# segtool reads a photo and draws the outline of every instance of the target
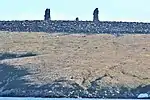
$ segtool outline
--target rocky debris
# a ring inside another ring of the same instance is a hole
[[[51,19],[50,14],[50,9],[46,9],[45,11],[44,20],[50,20]]]
[[[42,97],[59,98],[63,97],[64,98],[115,98],[119,99],[118,98],[124,99],[123,98],[127,99],[144,98],[149,98],[150,92],[150,85],[142,87],[142,86],[136,87],[138,88],[133,89],[123,86],[119,85],[113,86],[109,85],[109,86],[98,88],[101,86],[93,82],[93,83],[88,89],[84,89],[78,84],[70,80],[61,79],[57,79],[51,83],[39,85],[40,84],[32,84],[31,85],[32,81],[30,81],[26,78],[23,77],[28,76],[29,76],[33,73],[29,73],[28,70],[29,69],[18,69],[17,67],[4,64],[0,64],[0,96],[7,97]]]
[[[144,34],[150,33],[150,23],[146,23],[130,22],[106,22],[108,21],[100,22],[101,21],[94,23],[96,22],[90,21],[51,21],[35,20],[31,20],[29,21],[0,21],[0,31],[20,32],[39,32],[56,33],[62,32],[65,33],[83,33],[87,34],[92,33],[111,33],[109,34],[118,33],[120,34],[125,33],[134,33],[139,34],[137,33]]]
[[[110,22],[106,21],[100,22],[99,19],[99,11],[97,7],[93,12],[93,21],[79,21],[79,20],[78,16],[75,20],[76,21],[59,21],[57,20],[53,21],[49,21],[47,20],[51,20],[50,13],[50,9],[47,8],[45,11],[44,20],[33,20],[27,21],[29,20],[21,21],[0,21],[0,31],[20,32],[41,32],[56,33],[60,32],[67,33],[88,33],[86,34],[93,33],[112,33],[110,34],[117,33],[150,33],[150,23],[146,23],[130,22],[114,22],[116,21]]]
[[[99,20],[99,15],[98,17],[99,12],[98,8],[96,8],[93,13],[93,20],[94,22],[98,22]]]

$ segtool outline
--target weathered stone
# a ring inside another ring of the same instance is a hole
[[[41,32],[56,33],[60,32],[69,33],[87,33],[85,34],[94,33],[106,33],[113,34],[117,37],[124,33],[124,34],[127,33],[149,34],[150,32],[150,23],[134,22],[117,22],[113,21],[111,22],[107,21],[103,21],[99,23],[91,21],[78,21],[78,22],[74,20],[75,21],[58,21],[54,20],[49,21],[39,20],[34,20],[30,21],[0,21],[0,31],[18,32]]]
[[[44,20],[50,20],[51,19],[50,16],[50,9],[46,9],[45,11]]]
[[[76,17],[76,21],[79,21],[79,19],[80,18]]]
[[[93,21],[95,22],[99,21],[99,15],[98,17],[99,12],[98,8],[96,8],[93,13]]]

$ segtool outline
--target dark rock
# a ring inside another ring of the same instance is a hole
[[[46,9],[45,11],[44,20],[50,20],[51,19],[50,16],[50,9]]]
[[[79,19],[80,18],[76,17],[76,21],[79,21]]]
[[[98,17],[99,12],[98,8],[96,8],[93,13],[93,20],[94,22],[98,22],[99,20],[99,15]]]
[[[4,52],[6,53],[0,53],[0,60],[9,59],[18,58],[27,57],[36,56],[38,55],[31,52],[23,53],[18,54],[20,53],[10,53]]]
[[[138,22],[140,23],[134,22],[109,22],[105,21],[101,22],[85,21],[52,21],[36,20],[32,20],[30,21],[0,21],[0,31],[17,32],[39,32],[56,33],[75,33],[79,33],[92,34],[96,33],[97,34],[102,33],[106,33],[113,34],[117,37],[123,36],[121,35],[123,34],[149,34],[150,32],[150,23],[144,23]]]

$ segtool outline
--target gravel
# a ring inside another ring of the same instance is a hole
[[[0,31],[4,31],[19,32],[41,32],[56,33],[60,32],[73,33],[84,33],[88,34],[93,33],[108,33],[112,34],[121,33],[140,33],[145,34],[150,33],[150,23],[134,22],[119,22],[111,21],[113,22],[106,21],[102,21],[94,23],[93,21],[52,21],[34,20],[26,20],[24,21],[0,21]]]

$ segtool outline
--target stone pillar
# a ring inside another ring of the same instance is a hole
[[[96,8],[93,13],[93,20],[94,22],[98,22],[99,20],[99,15],[98,17],[99,12],[98,8]]]
[[[46,9],[45,11],[44,20],[51,20],[50,13],[50,9]]]
[[[75,20],[78,21],[79,21],[79,18],[77,16]]]

